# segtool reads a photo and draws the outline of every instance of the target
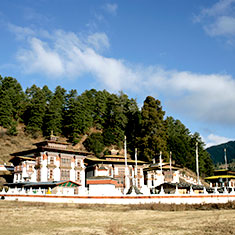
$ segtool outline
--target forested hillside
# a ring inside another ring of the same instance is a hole
[[[34,85],[24,91],[16,79],[10,77],[0,78],[0,126],[7,129],[7,135],[17,135],[17,127],[20,124],[25,126],[24,132],[29,136],[36,138],[40,136],[48,137],[52,130],[55,135],[65,137],[74,144],[78,143],[83,136],[87,135],[86,139],[83,143],[87,150],[93,152],[98,157],[108,151],[107,147],[115,145],[122,150],[124,137],[126,134],[127,140],[128,152],[133,156],[134,148],[138,148],[138,158],[146,161],[150,161],[162,151],[164,160],[168,160],[170,150],[172,153],[172,158],[178,164],[189,168],[195,171],[195,146],[197,141],[199,144],[199,155],[200,173],[202,176],[211,174],[213,169],[212,162],[208,153],[204,149],[204,145],[198,133],[192,133],[178,120],[176,120],[172,117],[166,117],[160,101],[150,96],[146,97],[142,109],[138,108],[136,100],[121,92],[118,94],[111,94],[105,90],[99,91],[93,89],[85,91],[79,95],[75,89],[68,91],[58,85],[53,92],[46,85],[41,88]]]
[[[224,164],[225,159],[224,158],[224,149],[226,149],[226,154],[228,163],[235,161],[235,141],[229,141],[229,142],[222,144],[210,147],[206,149],[209,153],[210,154],[214,164],[218,164],[219,163]]]

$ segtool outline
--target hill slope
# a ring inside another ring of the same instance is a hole
[[[234,158],[235,161],[235,141],[229,141],[229,142],[214,146],[212,146],[206,149],[209,154],[210,154],[214,164],[220,163],[224,163],[224,150],[226,147],[227,159],[228,163],[232,162]]]
[[[44,138],[43,137],[39,137],[35,139],[25,134],[23,130],[24,130],[24,126],[18,126],[17,131],[18,131],[18,135],[16,136],[10,136],[6,134],[6,130],[2,128],[0,128],[0,164],[7,163],[11,157],[10,154],[16,152],[25,150],[35,148],[34,143],[44,140]]]

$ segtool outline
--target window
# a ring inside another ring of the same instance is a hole
[[[48,177],[49,179],[53,179],[53,169],[49,169],[48,172]]]
[[[124,176],[125,174],[125,168],[118,168],[118,173],[120,176]]]
[[[70,166],[71,164],[71,159],[69,158],[61,158],[61,165],[64,166]]]
[[[80,179],[80,171],[77,171],[77,181],[81,180]]]
[[[37,181],[41,181],[41,174],[40,169],[37,169]]]
[[[80,167],[81,165],[81,163],[78,159],[77,161],[77,167]]]
[[[28,169],[29,171],[33,171],[33,166],[31,165],[27,166],[30,167]]]
[[[63,170],[65,169],[61,170],[61,180],[70,180],[70,170]]]
[[[54,157],[50,157],[50,164],[54,164]]]
[[[124,180],[122,178],[118,178],[118,184],[124,184]]]

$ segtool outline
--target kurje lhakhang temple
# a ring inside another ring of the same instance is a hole
[[[126,140],[124,143],[124,153],[122,156],[118,150],[112,149],[109,155],[105,155],[101,158],[95,157],[92,153],[76,149],[66,142],[58,141],[57,137],[52,135],[49,140],[41,142],[35,144],[35,148],[29,150],[13,153],[10,162],[14,165],[13,182],[6,183],[0,194],[1,199],[12,200],[37,201],[54,202],[100,203],[112,203],[117,204],[162,202],[163,203],[204,203],[227,202],[235,199],[234,187],[222,185],[220,188],[216,187],[205,187],[191,177],[184,175],[179,167],[171,164],[171,158],[169,163],[163,163],[160,155],[150,163],[145,162],[137,159],[137,152],[135,155],[135,159],[131,159],[126,152]]]

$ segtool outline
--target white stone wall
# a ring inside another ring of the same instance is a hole
[[[171,183],[179,183],[179,171],[175,171],[174,173],[173,171],[173,182]]]
[[[85,196],[62,196],[50,194],[46,195],[39,195],[37,198],[37,195],[33,195],[33,197],[29,194],[25,195],[21,194],[6,193],[5,191],[0,193],[0,195],[5,197],[5,200],[31,201],[57,203],[78,203],[83,204],[81,203],[100,204],[137,204],[142,203],[140,204],[149,203],[181,204],[185,204],[220,203],[225,203],[235,201],[235,194],[222,194],[214,195],[216,194],[205,195],[201,194],[197,195],[190,195],[186,194],[182,195],[161,195],[141,196],[137,195],[137,196],[132,195],[120,196],[106,196],[102,197],[102,195],[98,196],[91,196],[93,195]]]
[[[71,156],[71,166],[70,175],[70,179],[71,181],[75,181],[76,179],[75,173],[76,173],[75,169],[75,165],[76,163],[75,159]]]
[[[89,186],[89,195],[101,196],[104,195],[120,195],[120,192],[116,189],[114,184],[92,184],[90,185]]]
[[[140,184],[141,188],[145,187],[144,183],[144,179],[143,168],[140,169],[141,175],[142,177],[140,179]]]
[[[48,158],[46,154],[47,153],[41,153],[41,182],[47,182],[48,180],[48,175],[47,162],[47,158]]]
[[[28,177],[28,175],[26,165],[26,161],[23,161],[22,164],[22,181],[20,182],[24,182],[26,177],[27,179]]]
[[[60,165],[60,161],[58,156],[58,152],[56,155],[56,158],[54,162],[55,167],[53,172],[54,174],[54,181],[60,181],[60,167],[59,169]]]

